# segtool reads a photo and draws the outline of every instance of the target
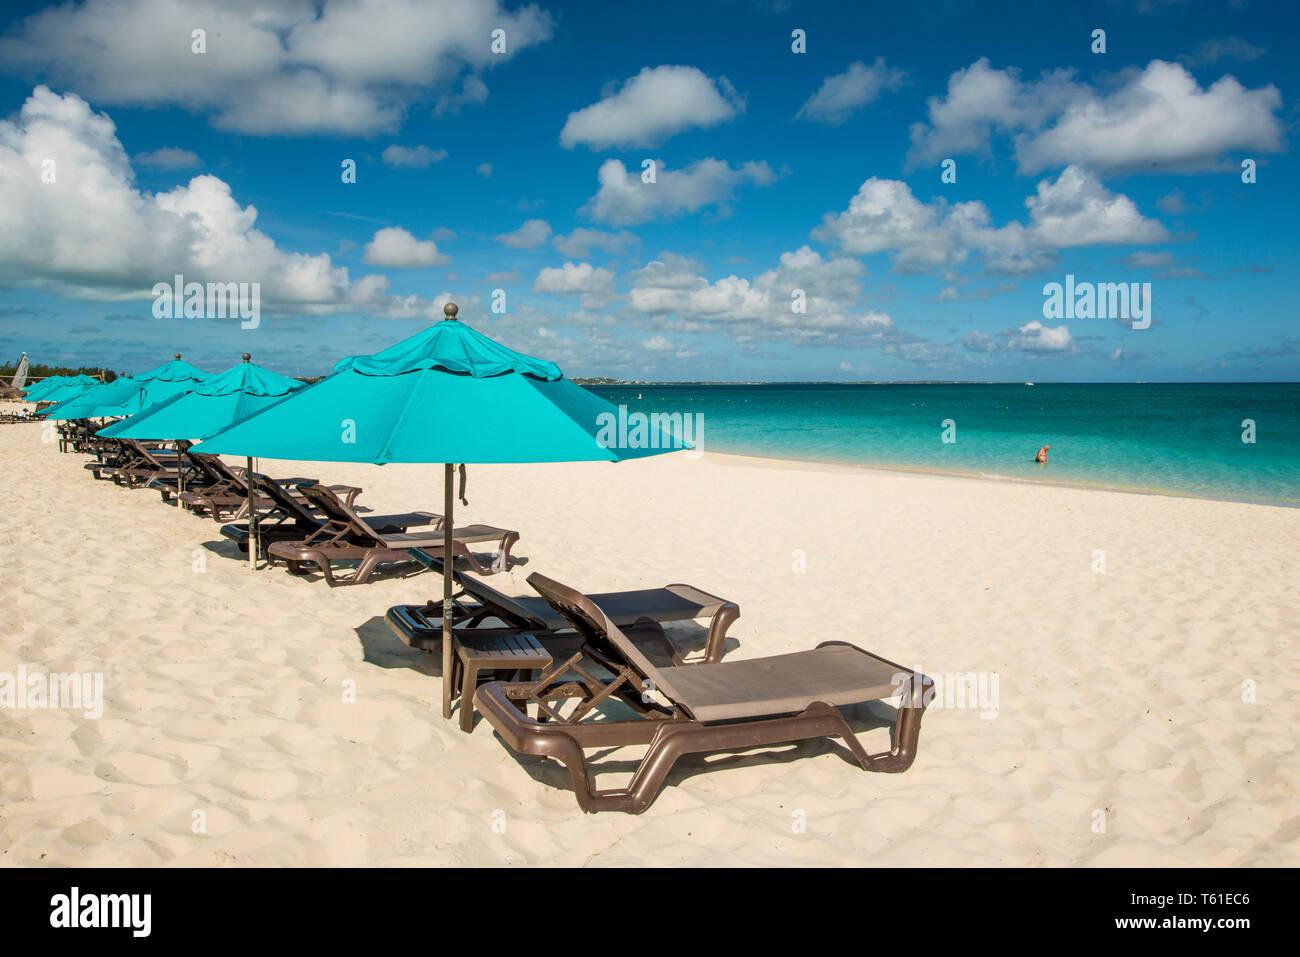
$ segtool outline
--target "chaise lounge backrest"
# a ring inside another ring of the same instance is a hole
[[[263,496],[270,500],[278,511],[282,512],[289,519],[301,525],[318,526],[322,524],[322,520],[313,514],[310,509],[291,495],[280,485],[265,475],[256,473],[251,480],[255,494]]]
[[[528,575],[527,581],[553,608],[568,620],[590,648],[599,655],[611,660],[625,662],[641,679],[647,679],[668,698],[678,704],[684,704],[667,669],[658,668],[609,618],[598,606],[582,593],[538,573]]]
[[[382,544],[382,539],[378,532],[369,526],[353,509],[349,507],[328,487],[318,484],[300,484],[296,486],[308,503],[320,511],[328,521],[347,529],[349,532],[368,537],[376,544]]]

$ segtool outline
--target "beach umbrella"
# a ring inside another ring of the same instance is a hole
[[[86,392],[76,401],[46,412],[58,411],[54,418],[70,419],[132,416],[150,405],[189,391],[197,384],[209,378],[209,374],[182,361],[178,352],[172,360],[135,377],[122,377]]]
[[[204,439],[267,408],[307,385],[303,382],[275,373],[253,364],[249,353],[244,353],[242,362],[222,373],[194,385],[193,390],[152,404],[135,415],[100,430],[98,434],[105,437],[163,441]],[[252,483],[253,461],[248,457],[250,536],[250,568],[255,566],[257,550],[256,516],[253,506]],[[178,493],[180,485],[178,468]]]
[[[92,386],[79,394],[61,402],[43,412],[47,419],[61,419],[65,420],[102,417],[125,414],[117,410],[125,404],[138,403],[141,387],[133,378],[124,376],[107,383]]]
[[[40,402],[60,402],[84,393],[90,388],[101,384],[99,380],[86,375],[79,375],[74,377],[59,376],[59,381],[53,382],[47,386],[49,379],[45,380],[28,390],[26,397],[27,401]]]
[[[42,396],[52,391],[61,384],[67,381],[69,377],[61,375],[52,375],[26,388],[24,394],[27,401],[41,401]]]
[[[183,361],[180,353],[176,353],[171,361],[134,377],[135,381],[143,385],[139,408],[121,414],[131,415],[154,404],[165,401],[174,396],[190,392],[199,384],[211,378],[210,374]]]
[[[298,460],[383,463],[444,463],[443,640],[443,680],[451,680],[452,533],[454,524],[453,474],[456,463],[511,463],[616,460],[654,455],[687,446],[656,428],[642,429],[631,443],[611,434],[610,425],[620,420],[616,407],[565,378],[557,365],[516,352],[456,320],[457,306],[451,302],[443,309],[447,318],[374,355],[341,359],[331,376],[196,446],[195,451]]]

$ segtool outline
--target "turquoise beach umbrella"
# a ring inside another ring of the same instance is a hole
[[[120,377],[111,382],[93,386],[80,394],[64,401],[44,411],[47,419],[60,419],[65,420],[102,417],[125,414],[117,410],[125,404],[139,403],[140,384],[130,377]]]
[[[90,388],[101,384],[99,380],[83,374],[73,377],[59,376],[58,381],[44,380],[26,393],[26,401],[41,402],[59,402],[82,394]]]
[[[192,391],[196,385],[210,379],[211,375],[183,361],[177,352],[172,360],[160,366],[134,377],[143,387],[139,408],[126,411],[119,414],[130,415],[145,408],[173,397]]]
[[[133,377],[120,377],[112,382],[88,391],[76,401],[49,411],[58,413],[48,417],[67,419],[131,416],[153,404],[189,391],[197,384],[209,378],[209,374],[186,363],[176,354],[174,359],[154,369]]]
[[[631,443],[611,427],[622,418],[614,406],[564,377],[557,365],[515,352],[456,320],[457,306],[450,302],[444,309],[447,318],[374,355],[345,358],[337,364],[333,375],[197,445],[193,451],[300,460],[383,463],[444,463],[444,545],[443,676],[450,681],[452,645],[450,638],[452,579],[453,463],[511,463],[616,460],[649,456],[688,447],[677,438],[654,428],[643,429]]]
[[[193,389],[152,404],[133,416],[99,431],[100,436],[159,441],[206,438],[266,408],[306,385],[302,382],[264,369],[252,363],[246,352],[242,362],[220,374],[193,385]],[[145,398],[153,394],[151,388],[145,387]]]
[[[265,409],[303,387],[307,384],[253,365],[250,354],[244,353],[242,362],[220,374],[193,385],[193,391],[175,395],[149,406],[131,417],[100,430],[98,434],[104,437],[162,441],[205,438]],[[256,521],[251,482],[249,486],[250,544],[250,567],[254,567],[257,553]],[[178,495],[181,485],[179,468],[177,477]],[[254,470],[250,456],[248,464],[249,474]],[[152,391],[146,386],[146,399]]]
[[[68,381],[69,377],[61,375],[54,375],[46,378],[28,387],[24,392],[24,398],[28,401],[42,401],[41,396],[50,392],[60,385]]]

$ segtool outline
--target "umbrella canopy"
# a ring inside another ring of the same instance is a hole
[[[130,415],[155,404],[191,391],[199,384],[211,378],[210,374],[183,361],[178,352],[171,361],[133,378],[143,387],[136,407],[124,407],[122,411],[113,414]]]
[[[660,454],[684,446],[659,430],[648,430],[637,448],[597,440],[617,411],[611,404],[565,378],[558,366],[509,349],[460,322],[448,318],[377,354],[343,359],[329,378],[203,443],[194,450],[297,460],[384,463],[505,463],[614,460]]]
[[[56,408],[52,417],[66,419],[132,416],[151,405],[190,391],[198,384],[208,379],[210,375],[186,363],[176,354],[174,359],[145,373],[132,377],[121,377],[79,397],[87,401]]]
[[[557,365],[516,352],[456,321],[457,307],[451,302],[443,309],[448,318],[374,355],[345,358],[335,366],[335,374],[196,446],[194,451],[316,461],[444,463],[443,681],[451,681],[452,653],[451,626],[453,499],[452,488],[453,463],[607,461],[655,455],[684,447],[681,442],[653,427],[641,430],[635,442],[609,441],[609,425],[620,418],[616,407],[565,378]],[[444,692],[444,716],[449,716],[449,698]]]
[[[59,402],[84,393],[88,389],[102,383],[97,379],[83,374],[73,377],[61,376],[47,378],[27,391],[25,400],[36,402]]]
[[[264,369],[252,363],[249,354],[245,353],[243,362],[200,383],[192,383],[193,390],[152,404],[128,419],[109,426],[99,432],[100,436],[148,440],[172,440],[205,438],[265,409],[306,385],[302,382]],[[153,388],[146,386],[145,399],[153,395]]]
[[[52,375],[26,388],[25,395],[29,401],[39,401],[40,396],[46,394],[65,382],[70,378],[63,375]]]
[[[120,377],[111,382],[90,387],[83,392],[44,411],[47,419],[77,419],[127,414],[117,411],[124,405],[138,404],[141,387],[132,377]]]

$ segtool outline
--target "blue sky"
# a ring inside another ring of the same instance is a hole
[[[1300,343],[1292,281],[1297,252],[1296,67],[1285,44],[1300,17],[1293,4],[1168,2],[1059,4],[930,2],[884,5],[718,0],[642,5],[567,3],[286,3],[256,14],[254,3],[91,2],[13,10],[0,36],[0,357],[144,371],[176,353],[215,372],[250,350],[261,364],[289,374],[323,374],[343,355],[375,351],[420,329],[453,298],[463,319],[517,349],[557,361],[568,374],[664,380],[1293,380],[1300,376]],[[236,319],[155,319],[151,287],[179,272],[190,282],[261,282],[261,326],[244,330]],[[1072,274],[1081,282],[1151,282],[1151,328],[1107,318],[1046,319],[1043,286]],[[1241,182],[1244,158],[1257,161],[1257,182]],[[343,160],[356,160],[357,182],[342,183]],[[941,182],[942,160],[955,160],[956,182]],[[805,31],[806,53],[792,52],[792,30]],[[644,160],[656,161],[656,182],[641,182]],[[205,29],[205,53],[192,52],[194,28]],[[491,50],[494,29],[505,30],[505,53]],[[1092,53],[1096,28],[1105,30],[1106,53]],[[493,313],[494,290],[504,291],[505,311]]]

